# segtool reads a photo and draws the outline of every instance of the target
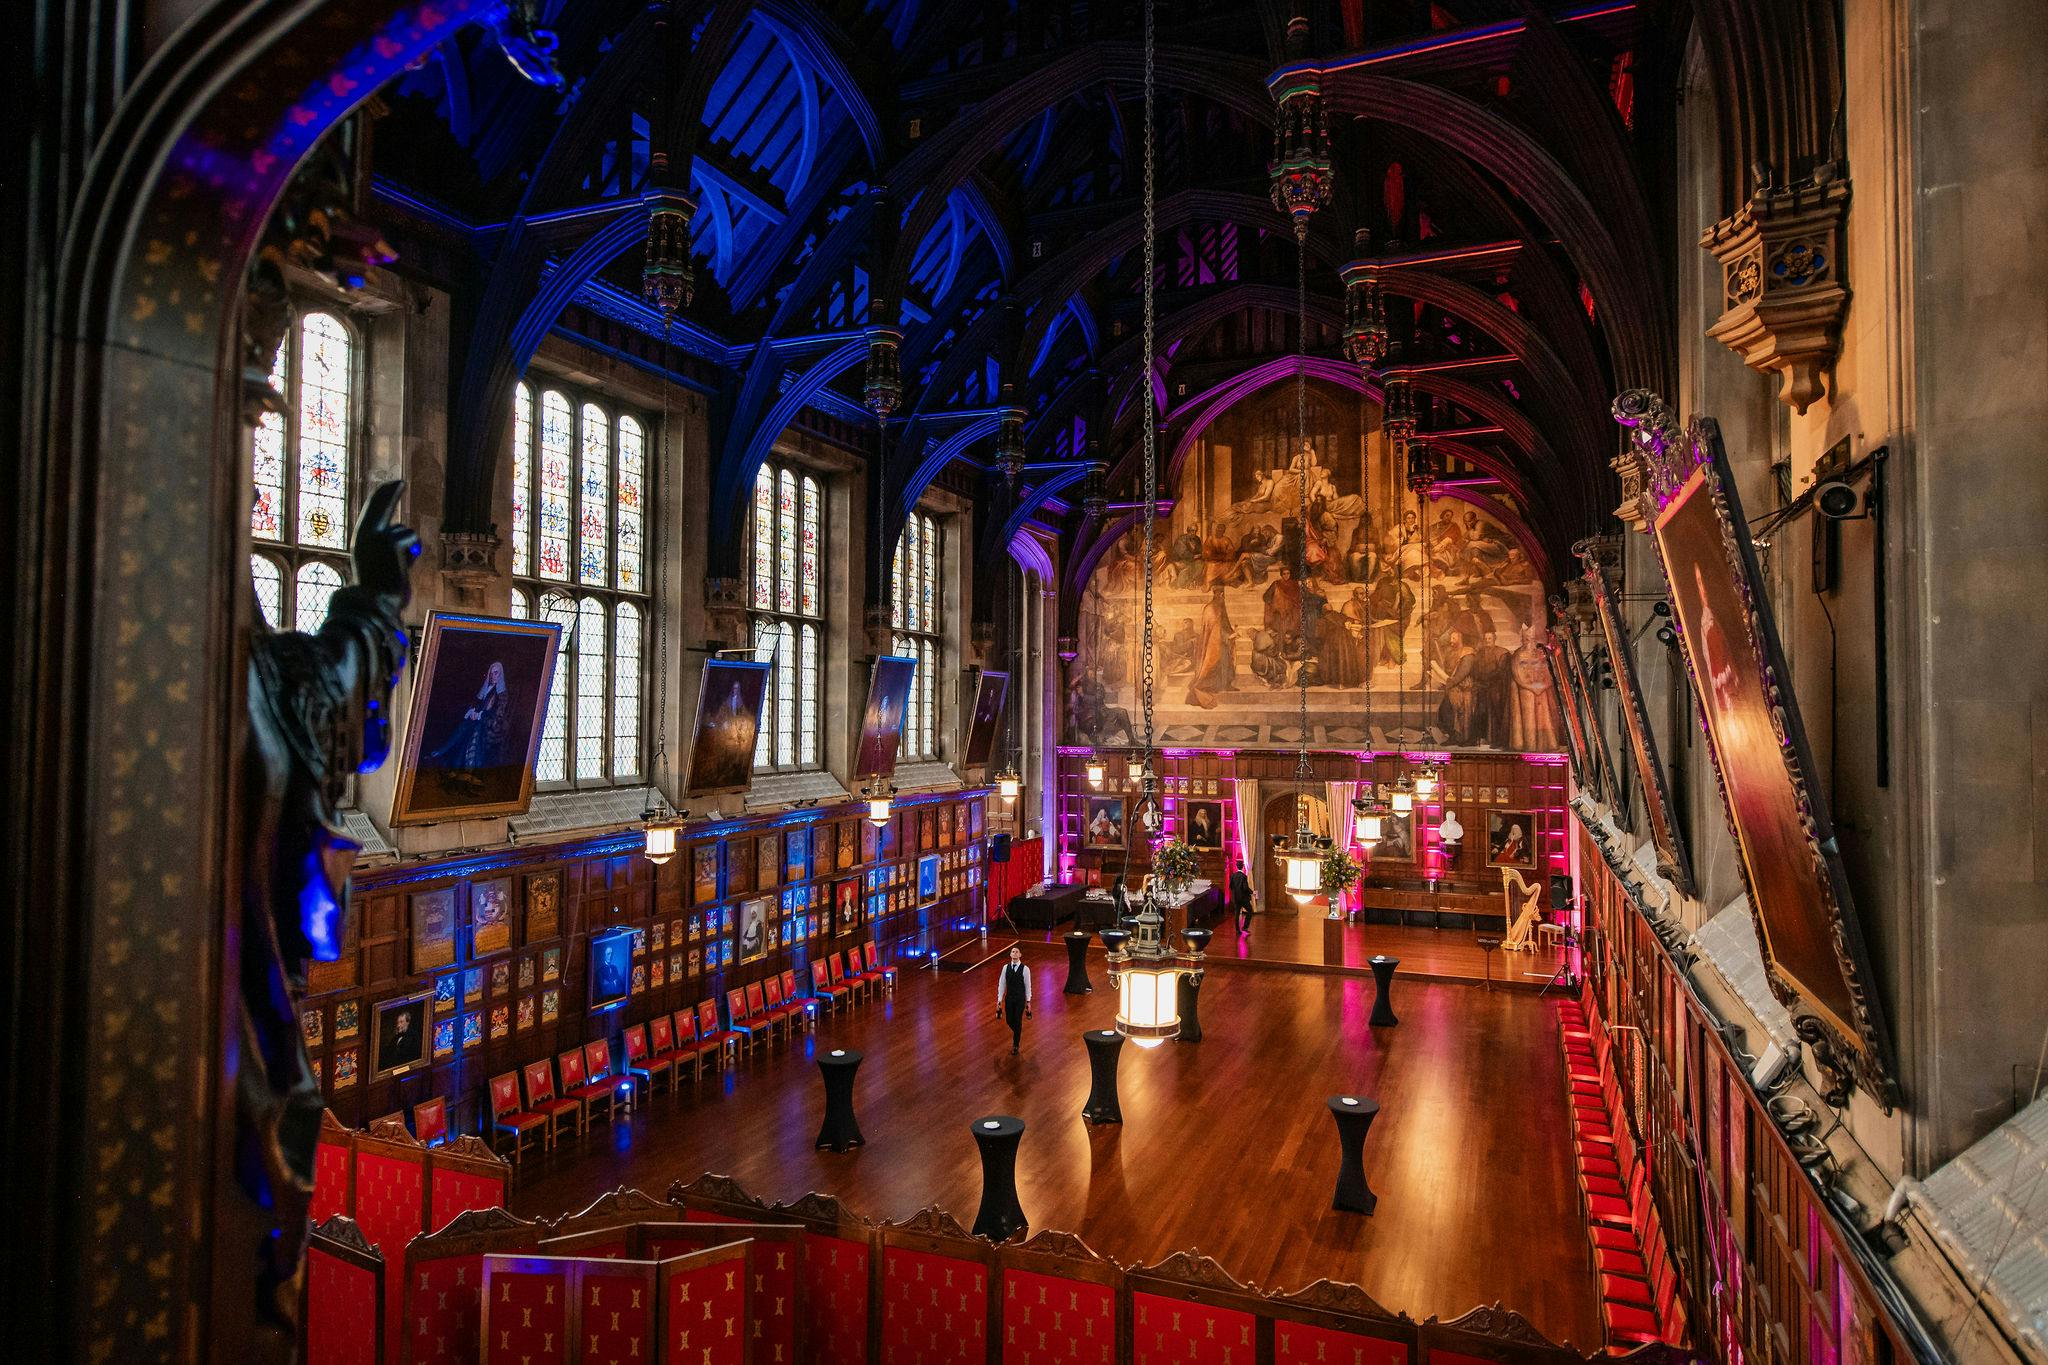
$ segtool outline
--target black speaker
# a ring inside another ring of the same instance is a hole
[[[1010,860],[1011,840],[1007,833],[995,833],[990,837],[989,848],[990,861],[996,863],[1006,863]]]
[[[1555,910],[1562,910],[1570,908],[1572,881],[1568,875],[1552,874],[1549,880],[1549,907]]]

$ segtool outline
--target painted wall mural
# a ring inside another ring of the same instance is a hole
[[[1183,465],[1172,511],[1155,526],[1156,714],[1163,744],[1245,747],[1293,745],[1299,732],[1297,682],[1308,680],[1310,744],[1340,747],[1413,746],[1547,752],[1557,749],[1550,674],[1539,646],[1546,612],[1541,577],[1514,534],[1484,507],[1444,495],[1424,500],[1409,492],[1380,429],[1378,405],[1345,389],[1312,383],[1309,408],[1310,456],[1297,449],[1293,384],[1282,384],[1235,407],[1207,429]],[[1133,742],[1140,717],[1143,528],[1134,526],[1104,552],[1084,590],[1065,699],[1070,741],[1111,746]]]

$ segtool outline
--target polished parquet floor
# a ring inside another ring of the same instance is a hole
[[[1039,1005],[1016,1058],[994,1009],[992,968],[965,974],[906,973],[894,996],[821,1021],[816,1037],[756,1054],[732,1075],[643,1100],[635,1117],[525,1164],[511,1203],[522,1215],[558,1215],[622,1184],[661,1196],[672,1181],[714,1170],[771,1202],[827,1191],[870,1217],[900,1219],[933,1202],[971,1223],[981,1188],[970,1120],[994,1112],[1026,1120],[1017,1173],[1021,1202],[1034,1228],[1063,1228],[1125,1263],[1150,1262],[1189,1247],[1213,1256],[1241,1280],[1291,1290],[1323,1277],[1357,1283],[1392,1310],[1452,1317],[1496,1299],[1524,1313],[1548,1336],[1595,1348],[1600,1332],[1575,1192],[1552,1006],[1534,995],[1410,979],[1396,982],[1397,1028],[1368,1030],[1371,981],[1349,976],[1223,969],[1209,975],[1200,1005],[1205,1041],[1121,1053],[1122,1125],[1090,1129],[1079,1117],[1090,1083],[1081,1033],[1114,1017],[1098,959],[1094,995],[1064,997],[1064,955],[1031,945]],[[1356,1091],[1383,1105],[1365,1150],[1366,1173],[1380,1203],[1371,1219],[1330,1210],[1338,1153],[1326,1097]],[[862,1049],[855,1106],[868,1145],[844,1155],[813,1151],[823,1100],[813,1047]]]

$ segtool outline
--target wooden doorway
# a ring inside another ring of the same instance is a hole
[[[1297,913],[1301,908],[1285,891],[1285,870],[1274,848],[1276,839],[1283,843],[1291,842],[1299,823],[1299,793],[1290,791],[1269,797],[1263,809],[1261,827],[1264,852],[1261,862],[1262,885],[1259,892],[1261,909],[1276,913]],[[1328,836],[1330,827],[1327,803],[1322,795],[1310,791],[1307,795],[1309,828],[1318,835]]]

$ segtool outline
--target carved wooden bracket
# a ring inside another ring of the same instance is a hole
[[[1822,376],[1838,357],[1840,329],[1848,301],[1841,245],[1851,187],[1845,180],[1816,178],[1784,190],[1763,185],[1737,213],[1705,230],[1700,242],[1723,266],[1724,311],[1706,333],[1736,352],[1752,369],[1780,377],[1779,397],[1801,414],[1826,391]]]

